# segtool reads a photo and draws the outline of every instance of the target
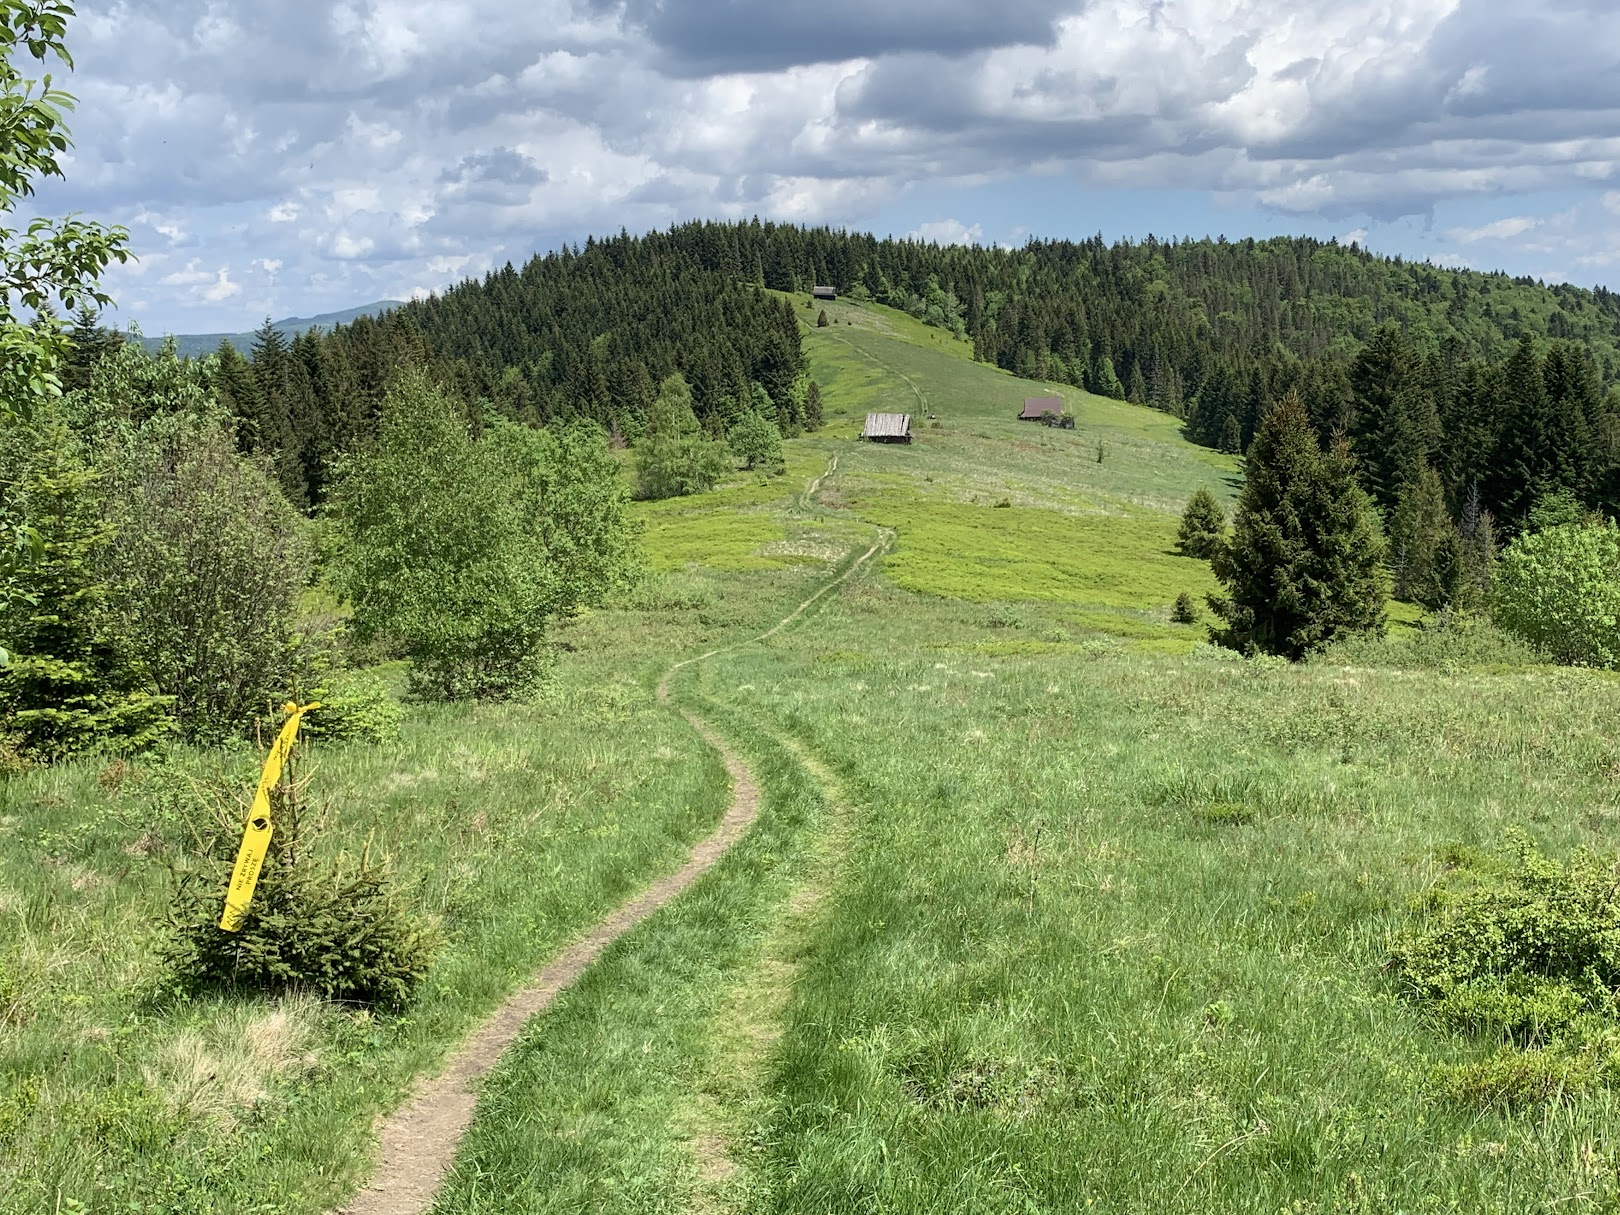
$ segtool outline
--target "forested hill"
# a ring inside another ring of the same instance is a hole
[[[796,308],[759,288],[799,293],[818,283],[902,309],[971,340],[977,357],[1030,377],[1070,383],[1183,416],[1194,441],[1235,451],[1245,449],[1266,406],[1296,390],[1323,434],[1348,433],[1358,447],[1369,484],[1387,506],[1426,463],[1439,471],[1455,511],[1470,497],[1512,528],[1538,496],[1563,488],[1595,506],[1617,502],[1616,379],[1620,377],[1620,299],[1610,293],[1377,257],[1356,248],[1306,239],[1103,242],[1033,241],[1018,250],[936,245],[755,221],[731,224],[696,222],[638,238],[622,234],[549,254],[315,338],[258,343],[250,366],[226,352],[221,371],[228,397],[306,500],[319,496],[327,454],[365,426],[391,366],[403,357],[432,360],[472,403],[534,421],[583,414],[633,437],[656,382],[674,370],[688,377],[699,416],[718,430],[763,389],[786,433],[797,429],[805,386]]]

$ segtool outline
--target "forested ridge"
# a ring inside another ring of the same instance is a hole
[[[1267,407],[1296,391],[1322,436],[1350,435],[1368,486],[1387,508],[1427,464],[1439,474],[1454,513],[1486,509],[1511,530],[1539,497],[1564,489],[1586,504],[1612,511],[1620,500],[1616,435],[1620,432],[1620,298],[1608,292],[1375,256],[1357,247],[1296,237],[1257,240],[1032,241],[1020,249],[946,246],[757,221],[693,222],[654,234],[595,239],[469,280],[384,315],[286,342],[266,329],[247,358],[222,348],[215,379],[252,445],[276,458],[289,493],[307,503],[324,495],[327,462],[365,430],[394,366],[425,361],[472,407],[534,422],[585,416],[634,440],[662,378],[677,370],[690,382],[696,414],[713,434],[724,433],[762,387],[785,435],[802,429],[806,379],[794,306],[762,290],[801,292],[818,283],[896,307],[973,342],[975,357],[1030,378],[1059,381],[1184,417],[1189,439],[1221,450],[1245,451]]]

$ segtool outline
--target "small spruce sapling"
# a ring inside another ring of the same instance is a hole
[[[1209,489],[1201,486],[1193,495],[1183,513],[1178,532],[1178,546],[1183,555],[1203,559],[1210,559],[1225,541],[1227,529],[1227,520],[1221,505]]]

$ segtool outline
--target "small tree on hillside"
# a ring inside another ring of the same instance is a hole
[[[775,474],[785,471],[781,434],[775,425],[755,410],[749,410],[728,433],[728,441],[732,450],[748,470],[762,470]]]
[[[1191,498],[1183,514],[1178,532],[1178,545],[1182,553],[1188,556],[1205,559],[1212,558],[1226,538],[1227,521],[1222,507],[1211,491],[1201,486]]]
[[[818,328],[829,327],[830,321],[825,310],[820,310],[816,323]]]
[[[1396,597],[1435,611],[1450,602],[1455,570],[1460,559],[1452,551],[1461,552],[1460,539],[1446,506],[1443,487],[1436,471],[1426,464],[1415,474],[1403,479],[1390,520],[1389,548]]]
[[[1238,503],[1231,539],[1215,555],[1212,565],[1227,594],[1210,598],[1210,605],[1227,624],[1214,635],[1224,645],[1244,651],[1261,650],[1297,660],[1342,635],[1383,630],[1387,591],[1383,563],[1385,547],[1370,500],[1356,481],[1352,456],[1342,441],[1324,454],[1297,395],[1290,394],[1267,412],[1249,452],[1248,475]]]
[[[823,423],[823,405],[821,391],[817,382],[811,379],[806,389],[804,401],[804,425],[806,431],[815,431],[820,429]]]
[[[648,416],[646,433],[634,451],[638,496],[647,499],[659,499],[709,491],[732,466],[728,447],[704,436],[693,409],[690,389],[684,378],[677,372],[664,380]]]
[[[51,407],[37,415],[34,427],[0,430],[0,464],[8,469],[7,502],[28,515],[41,542],[37,559],[0,573],[0,593],[28,606],[16,612],[11,635],[20,650],[12,666],[0,673],[0,729],[18,734],[23,752],[50,761],[97,745],[137,749],[167,732],[166,701],[145,691],[133,659],[116,640],[105,586],[95,566],[114,535],[103,513],[96,477],[75,437]]]
[[[342,545],[334,573],[337,585],[354,606],[353,627],[360,640],[391,639],[412,659],[412,691],[436,699],[504,699],[530,691],[545,673],[548,620],[598,598],[627,575],[632,541],[615,463],[602,433],[583,423],[554,435],[500,420],[476,440],[461,409],[417,371],[402,375],[385,399],[375,446],[343,461],[331,511]]]
[[[1498,625],[1560,663],[1611,668],[1620,667],[1620,528],[1611,522],[1558,525],[1518,537],[1502,554],[1492,590],[1492,611]]]

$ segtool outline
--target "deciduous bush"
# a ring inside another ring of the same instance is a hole
[[[546,432],[499,420],[475,439],[461,410],[419,374],[403,375],[385,401],[376,444],[343,464],[331,514],[342,545],[333,566],[334,582],[353,604],[353,630],[361,643],[391,637],[412,661],[411,690],[438,699],[497,699],[521,695],[535,687],[545,671],[547,621],[600,598],[625,580],[633,564],[633,536],[614,460],[602,433],[587,425]]]
[[[1558,663],[1611,668],[1620,666],[1620,531],[1612,524],[1563,524],[1520,537],[1504,550],[1492,584],[1492,612],[1499,625]]]
[[[775,423],[762,416],[757,410],[749,409],[728,433],[728,442],[733,452],[749,470],[760,470],[779,475],[785,470],[781,435]]]
[[[1426,919],[1393,949],[1389,964],[1409,998],[1421,1004],[1441,1024],[1458,1032],[1487,1034],[1526,1048],[1586,1035],[1596,1026],[1609,1025],[1620,1011],[1620,859],[1579,850],[1563,865],[1544,856],[1523,836],[1515,835],[1510,857],[1485,867],[1460,869],[1433,892]]]
[[[146,683],[171,701],[182,734],[196,741],[213,741],[240,730],[270,703],[283,701],[297,682],[301,656],[298,603],[310,579],[312,556],[305,523],[264,468],[237,452],[232,435],[216,418],[166,413],[108,443],[97,455],[107,487],[108,514],[118,541],[105,547],[100,564],[119,646],[138,659]]]

